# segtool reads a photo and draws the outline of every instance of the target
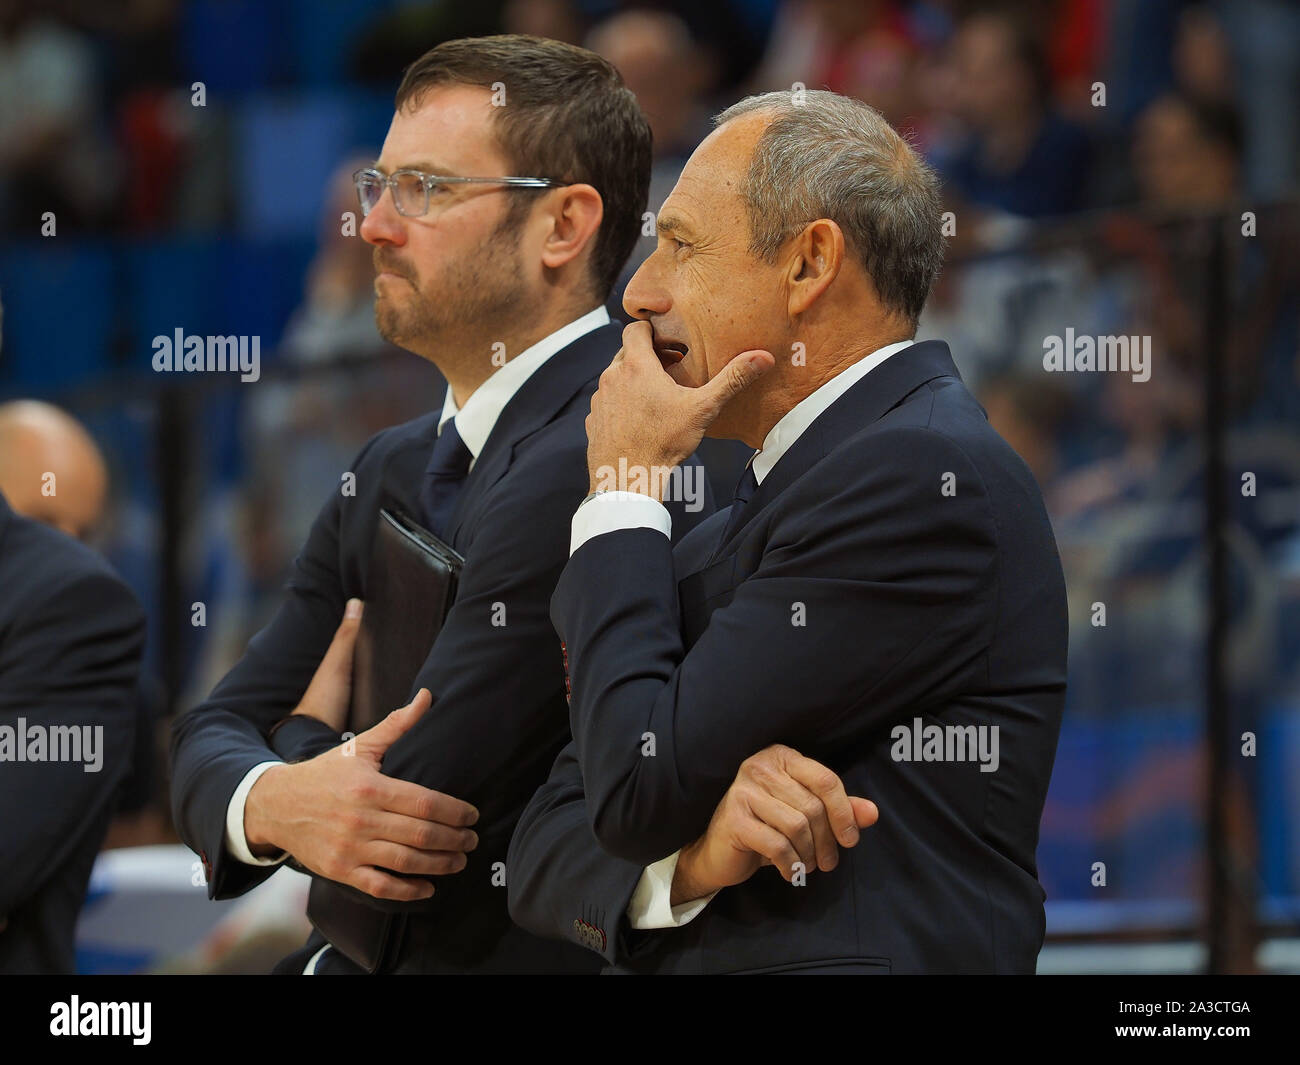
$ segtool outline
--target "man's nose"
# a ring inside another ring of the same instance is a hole
[[[360,230],[362,238],[373,245],[390,244],[401,245],[405,243],[405,221],[394,206],[391,189],[385,188],[379,200],[363,218]]]
[[[623,301],[624,312],[635,319],[648,320],[653,316],[665,314],[671,306],[671,299],[658,277],[656,263],[658,252],[656,251],[643,262],[630,280],[624,292]]]

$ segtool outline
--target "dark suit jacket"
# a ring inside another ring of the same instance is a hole
[[[137,715],[137,676],[144,638],[144,615],[134,595],[99,555],[57,530],[16,515],[0,495],[0,725],[10,743],[18,743],[18,728],[88,727],[102,730],[94,752],[60,744],[61,753],[82,761],[15,761],[13,749],[0,755],[0,891],[0,973],[70,973],[75,971],[74,930],[91,871],[113,813],[116,793],[130,766]],[[45,757],[55,754],[47,738]]]
[[[572,514],[588,491],[585,421],[598,377],[621,345],[619,329],[612,324],[590,332],[553,356],[528,379],[506,406],[467,479],[444,538],[467,558],[455,603],[411,691],[429,687],[435,707],[385,755],[384,772],[461,798],[479,808],[479,843],[462,872],[438,879],[436,896],[422,904],[394,904],[355,894],[377,908],[419,911],[398,968],[430,972],[521,967],[591,970],[590,958],[566,945],[539,941],[511,926],[504,887],[493,885],[493,863],[503,862],[514,822],[569,736],[561,644],[548,618],[549,598],[567,557]],[[223,842],[227,804],[240,780],[253,766],[278,754],[293,761],[312,756],[340,742],[325,725],[306,719],[276,733],[274,754],[266,739],[269,728],[295,708],[338,626],[348,597],[366,597],[366,572],[380,508],[396,506],[414,516],[440,414],[433,413],[376,435],[354,461],[356,496],[335,495],[322,510],[297,561],[283,605],[207,700],[179,720],[173,737],[173,806],[180,835],[209,865],[209,894],[216,899],[238,895],[265,879],[274,869],[243,864],[226,853]],[[675,506],[675,527],[685,532],[713,511],[710,496],[699,513]],[[355,968],[337,952],[330,952],[321,973]]]
[[[1054,538],[1035,481],[962,384],[945,343],[925,342],[896,354],[857,383],[814,422],[769,473],[750,501],[742,528],[720,545],[727,511],[703,524],[674,549],[653,530],[624,530],[595,537],[574,553],[556,589],[551,612],[569,653],[572,740],[518,824],[509,855],[511,915],[525,928],[589,945],[622,971],[719,972],[803,970],[1030,972],[1045,930],[1034,852],[1064,704],[1067,629],[1065,589]],[[830,874],[812,870],[799,888],[765,867],[742,885],[724,889],[684,928],[632,932],[623,913],[643,868],[701,835],[744,759],[775,742],[787,744],[837,771],[849,793],[875,800],[881,818]],[[974,762],[895,762],[891,729],[919,718],[926,724],[999,727],[1000,766],[987,774]],[[655,736],[655,755],[643,756],[645,732]]]

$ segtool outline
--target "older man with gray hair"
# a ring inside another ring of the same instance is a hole
[[[524,927],[594,948],[617,970],[637,972],[1033,972],[1045,925],[1034,854],[1064,703],[1067,629],[1063,572],[1037,484],[964,386],[945,343],[912,339],[943,254],[935,177],[870,106],[826,92],[752,96],[720,115],[658,215],[659,244],[629,284],[624,307],[636,318],[595,394],[587,422],[592,493],[573,516],[571,556],[552,601],[552,617],[567,647],[573,739],[518,824],[508,859],[511,913]],[[731,505],[671,548],[662,479],[705,435],[741,439],[756,450]]]

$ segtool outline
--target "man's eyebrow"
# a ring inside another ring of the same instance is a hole
[[[666,237],[670,237],[676,234],[687,236],[690,230],[687,222],[679,216],[670,213],[666,215],[662,214],[657,217],[656,224],[656,229],[659,234]]]
[[[423,160],[407,163],[394,167],[392,171],[384,171],[377,160],[371,164],[374,169],[389,173],[398,170],[418,170],[430,174],[436,174],[440,176],[458,176],[453,169],[434,162]]]

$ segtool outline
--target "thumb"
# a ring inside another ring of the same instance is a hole
[[[876,823],[879,817],[878,808],[874,802],[862,798],[850,796],[849,800],[854,810],[856,825],[860,828],[867,828]]]
[[[392,744],[414,726],[432,704],[432,696],[427,688],[421,688],[411,702],[405,706],[393,711],[377,724],[357,737],[357,743],[365,753],[374,757],[378,761]]]
[[[775,358],[770,352],[760,349],[754,349],[737,354],[722,371],[696,391],[711,422],[728,402],[751,385],[761,376],[775,366]]]

